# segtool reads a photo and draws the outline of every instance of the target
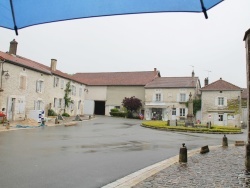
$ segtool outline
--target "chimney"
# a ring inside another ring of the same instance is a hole
[[[209,82],[208,78],[205,78],[204,85],[205,86],[207,86]]]
[[[16,55],[17,49],[17,44],[18,44],[15,40],[14,38],[13,41],[10,42],[9,54],[13,54]]]
[[[51,59],[51,69],[52,71],[56,71],[57,60],[55,59]]]
[[[192,73],[192,78],[194,78],[195,74],[193,70]]]

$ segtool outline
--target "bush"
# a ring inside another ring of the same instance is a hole
[[[71,116],[67,113],[63,113],[62,116],[66,117],[70,117]]]
[[[115,108],[110,110],[112,111],[110,112],[119,112],[119,109]]]
[[[48,116],[57,116],[57,114],[53,109],[49,109],[48,112]]]
[[[144,121],[143,123],[142,121],[142,126],[145,127],[156,129],[166,130],[173,131],[179,131],[192,132],[209,133],[242,133],[240,128],[231,127],[221,126],[213,126],[211,129],[207,128],[203,127],[205,128],[188,127],[182,126],[169,126],[168,127],[167,122],[163,121]]]
[[[116,112],[112,112],[111,110],[110,114],[111,116],[118,117],[126,117],[127,115],[127,113],[125,112],[118,112],[120,111]]]

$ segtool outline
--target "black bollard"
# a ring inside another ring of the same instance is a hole
[[[208,145],[201,147],[200,154],[208,153],[210,151]]]
[[[222,140],[222,145],[223,147],[227,147],[228,145],[228,140],[225,134]]]
[[[180,149],[179,158],[179,162],[182,163],[187,163],[187,149],[185,145],[185,143],[181,144],[183,145]]]

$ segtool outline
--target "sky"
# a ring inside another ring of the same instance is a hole
[[[8,51],[10,42],[14,39],[18,42],[17,54],[48,66],[50,66],[51,59],[57,59],[57,68],[63,72],[71,74],[79,72],[116,72],[139,71],[153,71],[155,67],[159,70],[162,77],[171,77],[190,76],[193,70],[200,80],[202,88],[204,85],[204,78],[209,77],[209,84],[221,78],[224,80],[240,87],[246,87],[246,54],[245,43],[243,39],[245,33],[250,27],[250,0],[226,0],[208,11],[208,19],[205,18],[203,13],[157,13],[115,16],[81,19],[39,25],[21,29],[18,36],[11,30],[0,28],[0,51],[4,52]]]

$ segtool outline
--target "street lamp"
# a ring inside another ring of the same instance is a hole
[[[6,72],[3,68],[3,67],[5,60],[4,58],[0,56],[1,70],[0,81],[1,79],[0,84],[1,84],[0,87],[0,92],[3,92],[4,91],[2,87],[2,83],[3,77],[3,75],[6,80],[9,79],[10,75],[7,69]]]

